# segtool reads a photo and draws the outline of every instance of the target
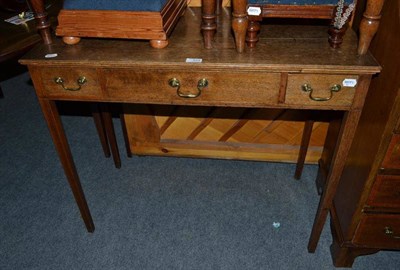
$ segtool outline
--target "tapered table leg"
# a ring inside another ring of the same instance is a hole
[[[80,181],[72,156],[57,108],[54,101],[39,98],[40,105],[47,123],[48,127],[61,162],[68,181],[86,227],[89,232],[93,232],[95,228],[94,225]]]
[[[98,103],[93,103],[91,104],[92,110],[92,114],[100,141],[103,149],[103,151],[106,157],[110,157],[111,155],[110,149],[109,147],[108,140],[106,132],[106,129],[103,123],[103,121]]]
[[[362,108],[371,78],[371,76],[360,76],[358,83],[357,90],[360,93],[357,98],[353,103],[353,110],[345,112],[336,141],[335,148],[333,152],[331,161],[327,164],[328,168],[327,178],[324,185],[317,212],[314,222],[308,245],[308,252],[314,252],[316,248],[327,217],[332,206],[333,199],[336,193],[346,161],[357,127],[361,114],[361,108]]]
[[[332,161],[324,188],[321,196],[309,241],[308,248],[308,252],[314,252],[316,248],[327,217],[340,179],[341,174],[343,170],[348,152],[355,132],[355,128],[361,113],[359,110],[354,112],[346,112],[346,116],[342,123],[341,129],[339,133],[338,143],[339,147],[336,148],[334,152]]]
[[[304,128],[299,153],[294,176],[295,179],[300,179],[301,177],[304,166],[305,160],[307,153],[312,133],[313,126],[315,121],[313,120],[306,120],[304,124]]]
[[[121,168],[121,161],[117,142],[115,134],[115,132],[112,120],[112,116],[108,105],[103,103],[103,104],[99,105],[101,106],[101,112],[102,120],[104,121],[104,125],[107,137],[108,138],[114,162],[116,168]]]

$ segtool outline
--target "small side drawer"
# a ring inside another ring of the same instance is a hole
[[[45,68],[40,71],[43,87],[41,95],[53,98],[66,99],[80,98],[98,100],[102,98],[102,93],[96,70],[94,69],[66,68]],[[56,81],[58,78],[58,84]]]
[[[363,214],[359,225],[353,239],[353,243],[359,245],[364,245],[370,248],[375,248],[400,249],[400,214]]]
[[[367,203],[369,206],[376,207],[400,208],[400,176],[384,175],[378,175],[376,180],[373,186]]]
[[[386,169],[400,169],[400,134],[394,134],[391,139],[389,146],[384,159],[381,166]]]
[[[358,76],[350,75],[338,75],[316,74],[289,74],[288,79],[285,102],[286,104],[295,105],[303,105],[339,107],[350,107],[352,104],[356,88],[356,84],[358,81]],[[353,87],[345,86],[344,81],[353,83]],[[305,87],[309,87],[309,91],[305,91]],[[337,91],[338,87],[339,85],[340,89]]]
[[[117,101],[190,105],[226,105],[255,106],[274,105],[278,104],[278,100],[281,77],[279,73],[272,73],[222,72],[179,70],[151,70],[110,69],[104,70],[105,78],[107,78],[106,87],[108,98]],[[207,86],[198,86],[202,79],[207,79]],[[175,79],[175,86],[170,84],[171,79]]]

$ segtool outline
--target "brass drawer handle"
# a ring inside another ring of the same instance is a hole
[[[312,97],[313,89],[310,84],[306,84],[308,83],[304,84],[303,84],[301,88],[302,88],[302,91],[307,92],[309,92],[309,98],[314,101],[326,101],[330,100],[333,96],[334,91],[335,92],[339,92],[341,89],[341,85],[337,84],[333,85],[330,89],[330,96],[328,97]]]
[[[82,85],[84,85],[87,81],[86,77],[82,76],[80,76],[77,80],[78,87],[76,88],[70,88],[65,86],[64,84],[64,80],[60,77],[54,78],[54,82],[59,85],[61,85],[64,90],[71,91],[79,91],[81,89]]]
[[[172,88],[177,88],[177,94],[179,97],[186,98],[195,98],[201,95],[202,90],[206,87],[208,86],[208,80],[204,78],[199,80],[197,86],[197,92],[193,94],[191,93],[185,93],[181,92],[180,87],[181,85],[179,80],[175,78],[171,78],[168,82],[169,86],[174,87]]]
[[[395,235],[393,229],[390,227],[385,227],[384,229],[384,233],[388,236],[395,239],[400,239],[400,235]]]

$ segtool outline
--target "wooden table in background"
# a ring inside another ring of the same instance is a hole
[[[33,20],[27,22],[19,25],[15,25],[4,21],[4,20],[19,14],[16,12],[6,11],[0,9],[0,65],[1,70],[0,79],[7,79],[9,73],[14,74],[14,70],[19,69],[16,67],[18,58],[31,49],[33,46],[42,41],[40,34],[37,31],[35,21]],[[55,22],[55,17],[60,8],[60,1],[53,0],[49,2],[48,8],[49,16],[51,22]],[[0,89],[0,96],[1,94],[1,87]]]

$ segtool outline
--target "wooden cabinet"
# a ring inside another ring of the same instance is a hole
[[[372,80],[354,142],[351,148],[338,189],[333,202],[332,213],[332,227],[334,238],[332,249],[333,256],[336,266],[351,266],[356,256],[376,252],[383,249],[400,250],[400,136],[399,132],[400,114],[400,53],[399,49],[400,39],[398,32],[400,28],[400,1],[386,1],[380,27],[376,36],[371,45],[371,51],[383,68],[381,73]]]

